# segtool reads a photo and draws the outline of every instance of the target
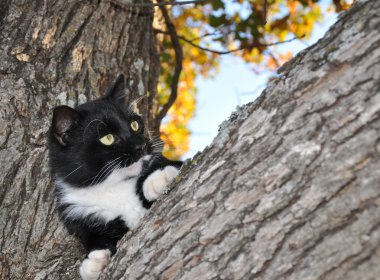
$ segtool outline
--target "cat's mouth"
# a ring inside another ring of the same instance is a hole
[[[121,168],[128,167],[136,163],[142,158],[148,154],[146,153],[142,153],[134,156],[128,155],[124,155],[124,159],[122,159],[122,161],[120,165]]]
[[[122,160],[121,165],[120,163],[120,168],[124,168],[130,166],[138,161],[138,159],[134,159],[128,158],[129,159]]]

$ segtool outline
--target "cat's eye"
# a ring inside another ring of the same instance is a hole
[[[138,131],[139,127],[139,125],[137,121],[132,121],[130,125],[133,131]]]
[[[99,139],[101,143],[108,146],[113,144],[115,140],[114,136],[112,134],[108,134]]]

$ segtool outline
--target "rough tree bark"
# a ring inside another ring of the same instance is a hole
[[[273,80],[257,101],[241,108],[221,126],[219,134],[210,146],[185,166],[170,194],[157,202],[136,231],[126,235],[111,263],[103,274],[102,279],[341,279],[377,279],[380,274],[380,119],[380,39],[379,26],[380,2],[374,0],[357,2],[317,44],[304,51],[282,68],[279,77]],[[1,110],[5,134],[1,134],[2,179],[1,199],[1,279],[75,279],[81,254],[76,242],[67,236],[57,220],[54,210],[55,204],[47,172],[45,139],[47,115],[57,95],[67,88],[79,93],[74,83],[78,81],[91,88],[90,79],[65,79],[60,83],[49,82],[49,69],[56,73],[67,73],[54,80],[70,77],[70,63],[50,68],[43,44],[49,25],[40,20],[43,31],[37,53],[30,45],[12,52],[13,46],[32,38],[33,32],[19,34],[16,25],[2,23],[1,42],[7,49],[0,54],[6,62],[1,65]],[[95,9],[96,19],[92,15],[74,43],[70,47],[65,59],[72,59],[76,45],[86,33],[91,36],[104,26],[98,23],[100,16],[107,22],[109,13],[117,8],[105,2],[93,6],[86,2],[78,5]],[[30,18],[8,9],[5,13],[27,23],[18,30],[33,30]],[[110,68],[113,52],[107,52],[101,62]],[[138,16],[129,15],[127,22],[133,18],[149,30],[150,25]],[[98,42],[108,43],[101,36],[110,36],[111,31],[95,37]],[[28,50],[40,60],[22,61],[30,56]],[[14,9],[20,9],[20,5],[6,1]],[[136,43],[129,37],[128,44],[136,48]],[[76,13],[79,8],[74,8],[64,13]],[[140,55],[149,62],[146,52]],[[7,38],[20,38],[11,42]],[[101,86],[95,83],[95,91]]]
[[[128,234],[122,241],[116,254],[101,279],[356,279],[379,279],[380,271],[380,35],[380,1],[365,1],[357,3],[345,13],[323,39],[297,56],[281,69],[279,77],[273,80],[257,101],[241,108],[223,125],[211,146],[192,160],[184,169],[177,183],[168,196],[157,202],[136,232]]]
[[[124,72],[129,78],[127,88],[128,98],[133,99],[149,91],[149,97],[142,101],[140,108],[152,127],[153,114],[157,80],[159,70],[152,26],[153,10],[148,8],[124,8],[107,0],[59,0],[55,1],[1,0],[0,5],[0,154],[1,161],[0,168],[0,279],[78,279],[77,265],[83,256],[77,242],[69,237],[58,220],[56,214],[53,188],[49,177],[46,138],[51,116],[52,108],[58,104],[67,104],[72,105],[94,98],[103,92],[118,72]]]

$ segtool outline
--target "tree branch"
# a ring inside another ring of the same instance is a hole
[[[183,56],[182,48],[179,42],[179,38],[177,34],[176,29],[170,18],[169,14],[164,4],[160,6],[160,8],[164,18],[164,20],[168,30],[167,34],[170,36],[173,46],[175,53],[175,59],[176,57],[173,79],[170,87],[171,91],[169,99],[166,104],[164,104],[162,108],[158,114],[156,120],[156,127],[159,127],[163,118],[164,118],[168,111],[175,101],[177,97],[178,87],[179,78],[182,70],[182,66]],[[157,4],[164,3],[163,0],[158,0]]]
[[[221,32],[217,30],[211,33],[208,33],[208,32],[201,36],[197,37],[194,38],[189,41],[194,42],[207,37],[214,36],[218,35],[218,31],[220,34]]]
[[[166,2],[162,1],[158,1],[157,3],[126,3],[122,0],[111,0],[117,3],[126,7],[134,7],[141,8],[148,7],[152,7],[159,6],[157,7],[168,6],[184,5],[195,4],[200,4],[210,2],[213,0],[193,0],[177,2],[178,1],[170,1]]]
[[[200,38],[192,39],[191,40],[179,35],[177,35],[178,39],[179,39],[201,50],[213,53],[220,55],[223,55],[232,53],[240,51],[247,49],[251,49],[255,47],[267,47],[291,42],[297,39],[301,39],[305,36],[299,37],[296,36],[290,39],[278,42],[263,44],[254,43],[247,46],[241,47],[234,49],[230,50],[222,51],[217,50],[204,47],[201,46],[193,42],[197,39],[201,39]],[[162,30],[156,29],[154,31],[157,33],[165,34],[169,34],[170,33]]]

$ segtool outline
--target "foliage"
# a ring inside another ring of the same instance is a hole
[[[188,151],[190,131],[187,125],[194,113],[196,105],[196,91],[195,78],[199,75],[206,77],[213,77],[217,72],[220,55],[230,53],[254,65],[256,70],[268,69],[274,71],[282,64],[292,57],[291,51],[279,52],[278,44],[294,37],[301,40],[310,36],[315,24],[323,19],[321,4],[327,2],[318,0],[268,0],[266,9],[264,0],[213,0],[208,3],[202,2],[198,4],[189,6],[173,6],[171,10],[172,22],[176,28],[178,37],[182,43],[183,55],[183,67],[178,88],[178,97],[161,127],[162,137],[165,143],[164,154],[171,158],[178,158]],[[156,12],[159,24],[157,34],[160,45],[161,67],[159,86],[159,104],[164,106],[170,95],[170,85],[172,81],[175,58],[175,52],[164,22]],[[349,7],[348,0],[334,0],[329,4],[338,12]]]

